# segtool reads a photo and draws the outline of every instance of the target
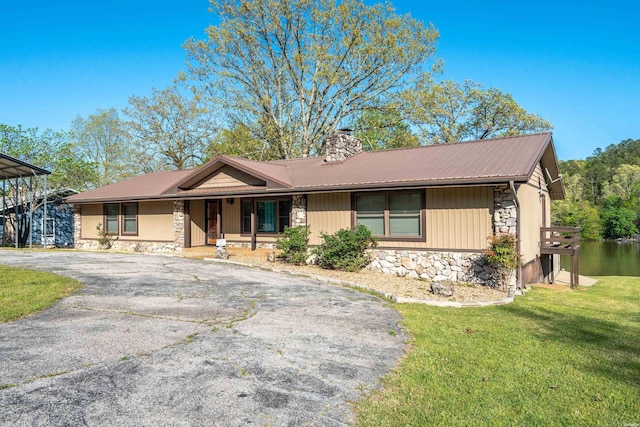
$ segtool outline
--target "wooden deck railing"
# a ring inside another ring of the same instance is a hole
[[[579,284],[579,271],[578,256],[579,248],[580,228],[574,227],[544,227],[540,229],[540,250],[541,254],[554,254],[567,255],[571,256],[570,281],[571,288],[576,288]]]

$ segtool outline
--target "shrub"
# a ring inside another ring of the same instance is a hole
[[[111,232],[107,232],[103,227],[100,222],[96,227],[97,232],[98,236],[98,242],[101,248],[108,249],[112,248],[112,243],[120,238],[114,234],[116,233]]]
[[[323,243],[313,251],[318,257],[318,264],[323,268],[351,271],[356,271],[361,269],[367,265],[369,261],[369,257],[366,253],[367,248],[377,246],[377,239],[373,236],[368,228],[362,225],[358,225],[355,230],[347,229],[342,229],[331,235],[321,233]]]
[[[286,227],[281,237],[277,239],[276,248],[282,250],[282,253],[278,257],[289,263],[300,265],[306,263],[310,230],[308,226],[298,226],[296,227]]]
[[[515,235],[507,234],[489,237],[489,247],[484,252],[485,259],[489,264],[497,266],[497,270],[500,276],[503,287],[507,287],[510,281],[511,276],[519,264],[520,258],[516,250],[516,240]]]

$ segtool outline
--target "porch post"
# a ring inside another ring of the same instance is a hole
[[[223,238],[221,229],[222,229],[221,225],[222,217],[221,213],[222,209],[222,204],[224,203],[224,199],[219,199],[218,204],[217,202],[216,223],[216,238],[219,239]]]
[[[14,237],[15,243],[15,248],[18,249],[19,245],[19,233],[20,229],[19,212],[18,208],[19,204],[19,184],[18,177],[16,177],[15,182],[15,202],[14,206],[15,218]]]
[[[7,226],[6,222],[7,218],[6,213],[7,215],[6,209],[7,211],[6,196],[6,181],[4,178],[2,182],[3,183],[2,194],[2,199],[3,206],[2,204],[3,214],[3,222],[2,239],[2,243],[3,247],[6,244],[7,240],[6,236],[7,230]]]
[[[33,177],[29,175],[29,194],[30,192],[29,207],[29,248],[32,249],[33,247],[33,213],[34,215],[33,206],[34,201],[33,186]]]
[[[256,207],[256,204],[254,199],[251,214],[251,250],[255,250],[257,246],[256,235],[257,228],[255,211]]]

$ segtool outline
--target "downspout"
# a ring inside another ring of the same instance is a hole
[[[510,188],[513,193],[514,197],[514,201],[516,208],[516,215],[517,219],[516,224],[516,253],[518,257],[519,262],[516,271],[516,288],[522,289],[521,278],[522,273],[520,260],[521,254],[521,242],[520,238],[521,234],[521,224],[520,205],[515,187],[513,180],[510,180],[509,183]]]

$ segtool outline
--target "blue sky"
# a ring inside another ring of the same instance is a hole
[[[461,81],[469,79],[511,94],[527,110],[543,116],[554,125],[554,138],[559,159],[587,158],[598,147],[604,147],[628,138],[640,139],[640,5],[629,2],[539,0],[534,2],[506,0],[466,1],[418,1],[394,0],[397,10],[433,24],[440,32],[437,55],[445,64],[443,78]],[[98,108],[125,108],[130,95],[149,95],[152,87],[163,88],[184,68],[185,55],[180,45],[190,36],[203,37],[205,27],[215,20],[209,13],[207,0],[166,1],[127,0],[41,1],[0,0],[0,123],[66,130],[77,115],[86,117]]]

